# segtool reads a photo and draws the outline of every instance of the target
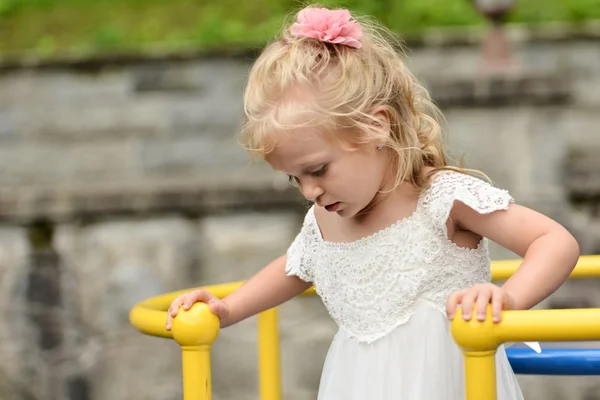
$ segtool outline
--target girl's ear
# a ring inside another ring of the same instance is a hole
[[[371,113],[372,118],[371,123],[372,125],[386,133],[390,131],[390,117],[387,108],[383,106],[376,107]]]

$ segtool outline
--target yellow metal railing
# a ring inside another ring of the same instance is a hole
[[[459,312],[452,324],[452,331],[454,339],[462,349],[465,357],[466,393],[468,400],[496,400],[495,361],[496,348],[506,342],[537,341],[557,341],[600,340],[600,309],[539,310],[517,311],[508,311],[503,313],[501,323],[495,324],[491,321],[491,312],[488,308],[488,318],[483,322],[472,321],[468,322],[463,321]]]
[[[503,313],[502,322],[494,325],[488,317],[483,323],[473,320],[465,322],[459,312],[452,324],[452,332],[455,340],[462,349],[465,356],[465,372],[467,400],[496,400],[496,391],[494,355],[498,346],[505,342],[530,341],[600,340],[600,309],[579,310],[543,310],[509,311]],[[130,313],[130,323],[144,334],[173,339],[181,346],[184,400],[211,400],[210,347],[219,334],[219,322],[205,304],[197,303],[188,311],[181,311],[173,321],[171,332],[165,330],[168,307],[177,296],[190,290],[190,289],[169,293],[146,300],[133,307]],[[281,400],[280,353],[277,307],[258,315],[259,373],[260,400]],[[579,279],[600,277],[600,255],[581,256],[570,278]],[[517,270],[521,260],[501,260],[492,262],[492,280],[506,280]],[[241,286],[243,282],[235,282],[204,287],[219,299],[225,297]],[[314,288],[310,288],[303,295],[315,295]]]

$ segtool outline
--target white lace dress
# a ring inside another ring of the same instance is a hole
[[[430,187],[420,195],[417,208],[413,214],[374,234],[350,243],[326,242],[321,235],[312,208],[307,213],[302,229],[288,250],[287,273],[313,283],[326,308],[339,327],[326,358],[317,400],[465,400],[463,355],[453,340],[445,311],[445,302],[450,292],[491,280],[487,241],[483,239],[476,249],[460,248],[447,238],[446,222],[454,202],[459,201],[482,214],[507,209],[512,199],[508,192],[494,187],[476,178],[453,172],[437,173]],[[496,356],[498,400],[522,399],[522,394],[502,346]]]

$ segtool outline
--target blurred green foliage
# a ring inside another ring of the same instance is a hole
[[[305,3],[294,0],[41,0],[0,0],[0,53],[34,50],[45,56],[66,50],[70,52],[123,51],[138,50],[150,45],[158,45],[171,49],[193,46],[197,48],[238,48],[244,46],[259,46],[276,32],[286,14]],[[480,25],[486,23],[475,11],[470,0],[348,0],[341,2],[325,0],[322,4],[345,7],[376,17],[397,32],[410,35],[430,27]],[[508,21],[517,22],[572,21],[600,18],[600,0],[517,0],[517,6]]]

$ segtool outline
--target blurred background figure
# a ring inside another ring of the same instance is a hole
[[[168,291],[247,278],[286,249],[298,230],[307,206],[294,188],[262,162],[251,163],[235,137],[240,126],[243,85],[257,49],[273,34],[285,13],[304,4],[290,0],[216,1],[180,0],[0,0],[0,276],[3,323],[0,327],[0,398],[10,400],[173,400],[182,398],[180,354],[175,343],[141,335],[128,324],[128,311],[137,301]],[[375,16],[404,37],[410,47],[410,66],[429,89],[446,116],[452,153],[472,168],[483,170],[520,203],[538,210],[563,223],[578,239],[583,254],[600,254],[600,2],[596,0],[350,0],[341,5]],[[304,298],[282,306],[283,387],[286,400],[314,399],[326,350],[336,329],[317,298]],[[213,350],[213,384],[216,399],[257,399],[255,319],[223,331]],[[600,378],[519,377],[526,399],[600,400]],[[541,307],[600,307],[600,284],[590,280],[568,282]],[[495,259],[515,256],[496,246],[491,251]]]

